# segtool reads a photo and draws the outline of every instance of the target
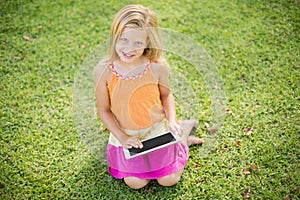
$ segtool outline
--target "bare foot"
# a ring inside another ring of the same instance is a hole
[[[194,119],[190,119],[192,120],[187,120],[179,121],[179,123],[181,127],[183,138],[185,138],[185,144],[189,145],[187,146],[202,144],[204,143],[204,140],[201,138],[197,137],[193,135],[199,123],[198,124],[198,120]]]
[[[188,146],[195,145],[204,144],[204,140],[205,139],[194,136],[189,136],[188,139],[187,144]]]

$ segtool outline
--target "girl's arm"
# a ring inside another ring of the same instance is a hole
[[[119,140],[123,147],[128,148],[134,147],[139,148],[137,147],[142,148],[142,143],[136,137],[132,137],[124,133],[119,126],[113,114],[110,109],[110,104],[109,95],[107,87],[108,80],[111,75],[109,71],[110,70],[106,70],[107,64],[103,70],[99,66],[96,72],[96,96],[97,108],[98,114],[102,122],[113,135]]]
[[[174,133],[178,133],[180,128],[180,127],[177,121],[176,115],[176,111],[175,100],[170,87],[169,82],[169,67],[161,65],[160,66],[156,68],[158,76],[159,84],[160,96],[162,103],[168,122],[170,130]]]

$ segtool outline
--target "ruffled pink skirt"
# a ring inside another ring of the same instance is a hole
[[[108,144],[107,149],[108,171],[116,178],[121,179],[127,177],[132,176],[145,179],[156,179],[176,172],[184,168],[187,162],[189,153],[189,148],[182,143],[177,143],[167,147],[151,152],[145,155],[139,156],[128,160],[125,158],[122,146],[115,146],[111,144]]]

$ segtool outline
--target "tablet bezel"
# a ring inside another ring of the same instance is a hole
[[[143,155],[147,154],[154,151],[171,145],[177,143],[181,142],[181,138],[178,134],[174,134],[171,132],[166,132],[164,133],[151,138],[145,139],[147,140],[143,140],[140,142],[144,142],[161,136],[166,135],[170,133],[175,139],[175,140],[164,144],[150,149],[144,151],[133,155],[131,155],[128,148],[125,148],[123,147],[124,154],[126,159],[129,159],[137,157]]]

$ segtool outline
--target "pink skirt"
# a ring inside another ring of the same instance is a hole
[[[140,156],[127,160],[125,157],[122,146],[115,146],[111,144],[108,144],[107,149],[108,170],[110,174],[116,178],[121,179],[127,177],[132,176],[145,179],[157,179],[176,172],[184,168],[187,162],[189,154],[189,148],[182,143],[177,143],[167,147],[151,152],[145,155]]]

